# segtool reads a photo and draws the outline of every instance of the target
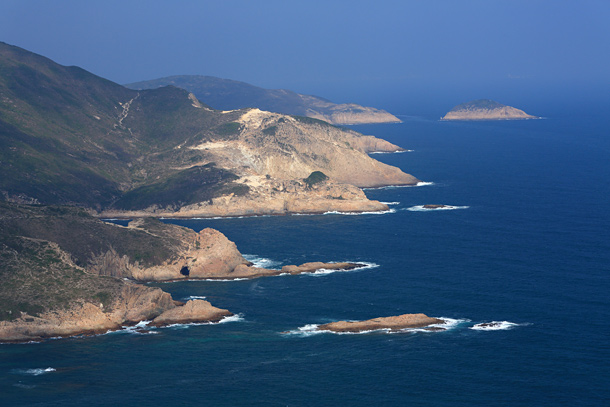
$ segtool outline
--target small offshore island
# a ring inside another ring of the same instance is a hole
[[[480,99],[457,105],[440,119],[444,121],[473,120],[512,120],[537,119],[538,117],[527,114],[522,110],[487,99]]]
[[[444,324],[445,322],[441,319],[429,317],[424,314],[421,313],[417,314],[405,314],[397,316],[375,318],[363,321],[342,321],[334,322],[318,326],[317,330],[324,331],[328,331],[338,333],[357,333],[380,330],[388,330],[394,332],[409,328],[425,328],[433,330],[435,329],[429,326]]]

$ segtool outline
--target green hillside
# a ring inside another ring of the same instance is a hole
[[[181,170],[202,162],[201,153],[188,149],[176,148],[182,144],[208,140],[227,139],[232,137],[231,124],[241,113],[221,114],[200,103],[185,90],[170,86],[152,90],[132,90],[92,74],[80,68],[61,66],[46,58],[4,43],[0,43],[0,198],[20,202],[80,205],[99,209],[111,206],[127,192],[153,184],[166,183],[165,188],[171,191],[172,180],[180,180],[183,187],[185,178],[177,175]],[[196,190],[193,196],[210,195],[235,179],[228,174],[218,178],[218,171],[207,171],[200,174],[211,177],[188,185]],[[122,207],[127,207],[126,202],[149,204],[147,200],[123,200]]]

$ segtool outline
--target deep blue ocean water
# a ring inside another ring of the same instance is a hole
[[[215,227],[236,242],[242,253],[280,265],[314,261],[363,261],[377,264],[375,268],[322,275],[285,276],[234,282],[189,282],[158,284],[178,299],[202,295],[214,304],[240,314],[240,320],[221,324],[165,328],[146,335],[127,332],[18,345],[0,345],[0,406],[204,405],[209,406],[364,406],[379,405],[490,406],[609,406],[610,394],[609,295],[610,283],[610,124],[605,114],[579,115],[557,110],[543,120],[451,123],[439,122],[436,117],[402,116],[403,124],[358,126],[357,131],[377,135],[414,151],[400,154],[381,154],[374,157],[434,184],[420,187],[366,190],[370,198],[393,203],[394,212],[381,215],[333,215],[173,221],[196,230]],[[298,328],[341,319],[361,319],[418,312],[458,320],[452,329],[442,332],[372,333],[355,335],[311,334]],[[510,330],[472,330],[473,325],[494,320],[515,323]],[[461,209],[425,212],[408,210],[423,204],[453,204]]]

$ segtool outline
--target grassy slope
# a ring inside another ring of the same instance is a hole
[[[17,205],[0,202],[0,294],[0,319],[12,319],[22,311],[35,315],[46,310],[65,308],[79,300],[110,304],[124,284],[120,280],[90,274],[84,271],[94,256],[113,249],[121,256],[126,256],[147,266],[158,265],[173,257],[184,244],[183,238],[192,231],[172,225],[167,225],[152,219],[145,220],[141,229],[128,229],[105,223],[90,216],[82,210],[69,207]],[[62,252],[68,254],[69,261]]]
[[[0,42],[0,194],[48,204],[68,204],[99,208],[108,207],[126,191],[152,183],[157,184],[173,179],[180,169],[201,161],[196,151],[175,148],[185,142],[232,137],[218,130],[235,119],[234,115],[224,115],[205,108],[195,108],[186,91],[172,87],[140,92],[128,89],[78,68],[61,66],[46,58]],[[215,179],[224,184],[230,182],[230,177],[216,178],[200,183],[210,193],[209,184]],[[191,187],[198,188],[196,182]]]

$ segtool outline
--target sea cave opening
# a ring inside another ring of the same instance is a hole
[[[189,268],[187,267],[189,266],[183,266],[180,271],[181,274],[185,276],[189,276],[190,272]]]

